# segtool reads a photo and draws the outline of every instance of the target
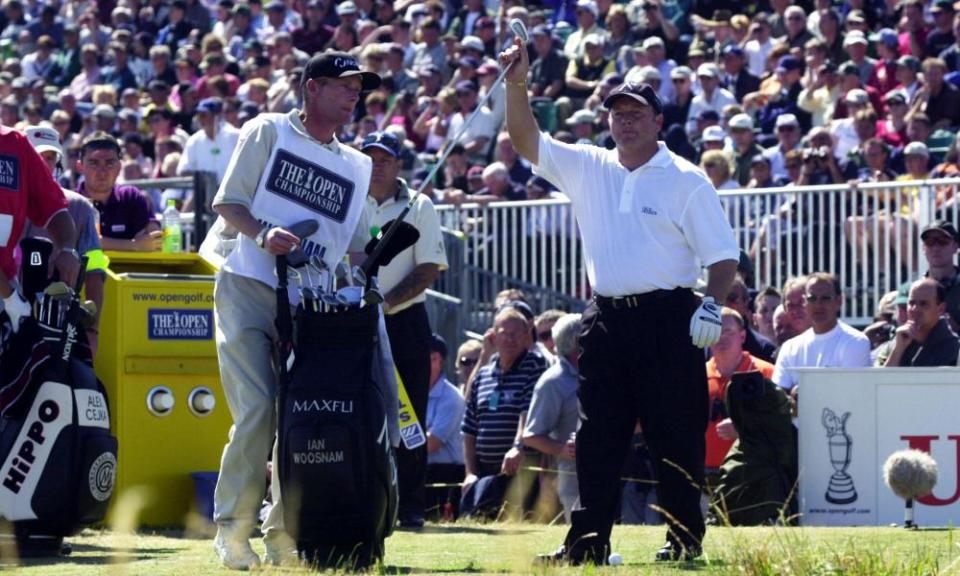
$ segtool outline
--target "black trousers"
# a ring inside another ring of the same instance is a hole
[[[430,342],[431,330],[424,304],[417,304],[398,313],[386,316],[385,321],[395,363],[417,417],[425,433],[430,370]],[[409,451],[402,443],[397,452],[399,514],[424,514],[425,502],[424,486],[426,476],[427,456],[426,445]]]
[[[684,546],[699,545],[706,530],[700,507],[700,488],[704,482],[705,432],[708,416],[708,392],[703,351],[692,344],[689,332],[689,321],[699,302],[690,290],[653,291],[638,297],[638,307],[614,309],[611,305],[591,304],[582,316],[580,379],[578,391],[582,422],[576,437],[577,471],[582,509],[572,513],[572,525],[565,542],[571,554],[600,552],[609,548],[610,533],[619,509],[619,479],[631,442],[636,421],[640,419],[656,472],[659,505],[667,512],[668,541]]]

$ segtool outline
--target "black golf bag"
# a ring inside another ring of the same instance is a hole
[[[0,517],[13,524],[20,556],[43,555],[59,552],[63,538],[104,520],[113,489],[117,462],[117,441],[110,431],[109,405],[103,385],[94,374],[91,355],[80,320],[79,285],[70,301],[62,301],[64,313],[43,315],[47,301],[36,303],[37,316],[57,320],[48,324],[32,317],[24,319],[15,335],[6,312],[0,314],[0,482]]]
[[[282,288],[278,288],[278,325],[281,343],[281,382],[278,398],[278,463],[285,526],[303,558],[324,567],[362,569],[383,558],[385,538],[390,535],[396,521],[397,505],[396,468],[388,431],[388,414],[378,357],[378,306],[343,306],[336,312],[321,312],[299,305],[295,319],[290,320],[283,257],[277,259]],[[293,365],[287,365],[292,343]]]

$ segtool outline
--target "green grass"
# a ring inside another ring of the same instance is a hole
[[[896,528],[710,528],[705,543],[705,557],[696,563],[664,565],[652,562],[652,553],[663,541],[662,527],[616,527],[613,536],[614,549],[624,555],[623,567],[537,568],[530,563],[534,553],[554,550],[563,538],[565,527],[524,524],[468,524],[430,525],[421,532],[398,531],[387,542],[386,564],[373,572],[383,574],[501,574],[506,573],[554,575],[669,574],[700,573],[750,575],[901,575],[960,574],[960,538],[951,530],[908,531]],[[202,576],[234,573],[220,568],[209,539],[186,538],[172,532],[126,534],[107,531],[87,531],[72,540],[73,555],[59,560],[23,560],[18,568],[7,563],[1,570],[17,574],[100,575]],[[297,569],[272,569],[259,572],[273,574],[305,573]],[[256,540],[253,548],[262,553],[262,545]]]

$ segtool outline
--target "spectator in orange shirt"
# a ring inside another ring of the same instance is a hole
[[[751,355],[743,350],[743,345],[746,339],[746,324],[741,314],[730,308],[723,307],[721,314],[722,328],[720,339],[710,349],[712,356],[706,364],[710,404],[710,416],[706,433],[706,454],[705,467],[708,473],[719,468],[738,434],[731,419],[727,417],[724,401],[726,388],[735,372],[759,371],[767,380],[772,377],[774,365]]]

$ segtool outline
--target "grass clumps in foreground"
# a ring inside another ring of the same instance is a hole
[[[624,565],[619,567],[545,568],[532,565],[534,554],[554,550],[563,539],[566,527],[511,523],[503,524],[460,523],[451,525],[429,525],[421,532],[399,531],[388,540],[385,563],[370,571],[374,574],[535,574],[547,576],[580,575],[687,574],[695,573],[745,576],[818,575],[907,576],[960,574],[960,544],[952,530],[930,530],[908,531],[897,528],[709,528],[703,558],[691,564],[655,564],[652,553],[663,543],[663,527],[616,527],[613,534],[613,549],[623,555]],[[60,559],[24,559],[14,566],[4,557],[0,570],[29,575],[106,575],[197,576],[236,574],[221,568],[213,552],[211,539],[186,538],[175,532],[140,532],[136,534],[89,530],[70,540],[74,546],[73,556]],[[307,569],[265,569],[260,574],[307,574]],[[263,553],[262,543],[254,540],[254,549]]]

